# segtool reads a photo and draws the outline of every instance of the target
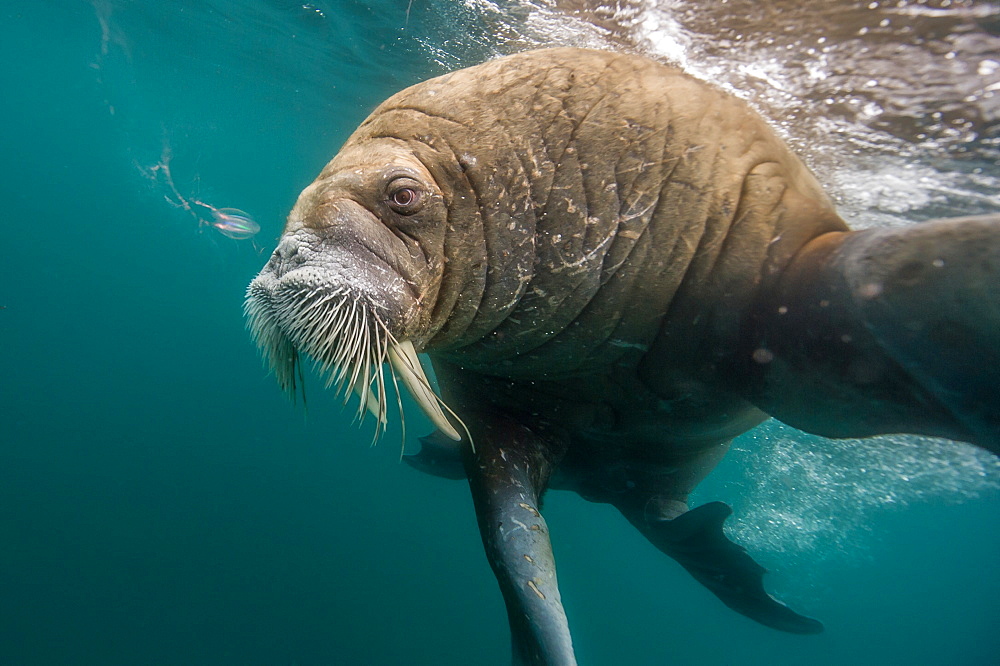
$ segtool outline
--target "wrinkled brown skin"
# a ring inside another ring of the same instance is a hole
[[[674,69],[637,56],[572,49],[526,52],[424,82],[390,97],[363,123],[294,208],[285,234],[312,233],[321,241],[352,233],[410,286],[394,297],[392,331],[431,355],[444,398],[469,427],[477,449],[462,448],[486,550],[507,602],[517,663],[575,664],[540,502],[546,487],[569,488],[594,501],[612,503],[660,549],[675,558],[729,606],[773,627],[806,634],[820,627],[770,599],[760,584],[762,570],[721,532],[728,508],[715,502],[685,514],[687,495],[723,456],[732,438],[774,415],[804,430],[836,437],[907,431],[962,439],[998,450],[997,380],[1000,321],[997,302],[1000,226],[997,217],[875,232],[850,232],[808,170],[746,104]],[[427,203],[417,214],[400,216],[386,208],[385,175],[401,165],[421,183]],[[413,465],[449,477],[447,450],[431,437]],[[351,201],[372,212],[385,229],[376,233],[350,231]],[[963,381],[975,385],[977,404],[966,405]]]

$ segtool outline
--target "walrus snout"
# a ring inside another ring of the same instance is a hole
[[[269,288],[284,301],[314,301],[332,293],[344,294],[358,301],[360,307],[370,310],[394,336],[403,338],[419,300],[412,275],[423,268],[396,236],[389,232],[376,216],[357,203],[349,200],[341,200],[320,205],[301,220],[291,219],[277,247],[258,277],[261,282],[270,281]]]
[[[389,230],[374,213],[351,199],[336,199],[293,211],[281,240],[266,265],[248,287],[245,304],[246,324],[282,388],[293,395],[301,384],[300,353],[312,359],[328,387],[333,386],[348,399],[351,394],[359,395],[359,418],[366,409],[377,417],[376,438],[386,423],[386,387],[381,365],[387,362],[434,424],[447,436],[455,441],[462,438],[446,418],[419,362],[410,333],[421,307],[413,276],[427,269],[422,254],[410,252],[404,241]]]

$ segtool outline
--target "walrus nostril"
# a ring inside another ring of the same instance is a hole
[[[297,254],[299,247],[298,243],[291,238],[285,238],[274,251],[274,257],[286,261],[292,259]]]
[[[303,256],[300,251],[302,244],[292,237],[285,237],[279,244],[272,254],[268,262],[269,268],[275,275],[279,277],[286,273],[299,264],[303,263]]]

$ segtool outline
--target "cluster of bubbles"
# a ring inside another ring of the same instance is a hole
[[[828,558],[857,558],[860,535],[868,531],[873,515],[922,502],[946,503],[966,501],[1000,489],[1000,459],[977,447],[929,437],[896,435],[862,439],[829,440],[804,433],[773,420],[735,440],[728,462],[732,474],[739,475],[733,485],[739,489],[734,502],[735,517],[726,526],[732,537],[766,559],[770,556],[792,557],[807,553],[811,562]]]

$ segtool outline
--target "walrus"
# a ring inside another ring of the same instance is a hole
[[[687,496],[724,456],[732,439],[771,416],[805,431],[835,438],[909,432],[969,442],[997,453],[1000,448],[1000,215],[925,222],[901,228],[849,230],[814,176],[746,103],[680,71],[638,55],[560,47],[517,54],[425,81],[388,98],[362,123],[294,205],[276,250],[246,292],[248,326],[281,387],[294,394],[301,383],[302,361],[310,357],[326,382],[375,416],[376,436],[387,421],[387,378],[406,387],[437,429],[407,461],[430,474],[468,480],[486,553],[506,602],[516,664],[574,664],[575,658],[540,500],[548,488],[572,489],[588,500],[611,504],[661,551],[675,559],[727,606],[765,625],[793,633],[817,633],[823,626],[772,598],[763,588],[763,568],[722,532],[730,507],[718,501],[688,510]],[[430,355],[438,391],[420,364],[419,352]]]

